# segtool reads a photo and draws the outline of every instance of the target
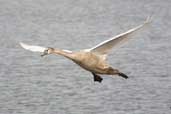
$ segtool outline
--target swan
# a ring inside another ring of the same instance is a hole
[[[112,48],[117,46],[117,45],[121,44],[131,38],[133,34],[134,34],[140,30],[146,25],[149,23],[149,18],[147,18],[145,22],[142,24],[125,32],[115,36],[105,41],[104,41],[97,45],[89,49],[86,49],[78,51],[72,51],[60,49],[49,47],[45,47],[30,45],[20,42],[19,43],[24,49],[29,50],[35,52],[42,52],[43,54],[41,55],[42,57],[49,54],[55,54],[63,56],[71,60],[84,69],[90,72],[91,72],[94,77],[94,81],[97,82],[101,83],[103,79],[100,75],[101,74],[117,76],[123,77],[123,78],[127,79],[128,77],[127,75],[121,72],[117,69],[113,68],[112,66],[107,63],[106,58],[108,53]]]

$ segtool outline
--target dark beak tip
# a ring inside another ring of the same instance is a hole
[[[45,53],[44,53],[40,56],[43,57],[46,55],[49,55]]]

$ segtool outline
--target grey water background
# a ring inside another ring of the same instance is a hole
[[[0,88],[0,114],[171,114],[171,43],[171,0],[0,0]],[[114,67],[119,69],[130,77],[128,80],[119,77],[105,76],[102,84],[93,82],[93,76],[88,72],[82,69],[69,60],[60,56],[52,55],[42,58],[40,57],[40,53],[32,53],[21,48],[18,43],[21,41],[29,44],[73,50],[77,50],[91,47],[111,37],[128,30],[142,23],[148,15],[152,15],[152,23],[146,29],[135,36],[127,43],[112,50],[108,57],[109,63]]]

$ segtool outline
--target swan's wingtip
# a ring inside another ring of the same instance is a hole
[[[152,16],[148,16],[144,22],[144,24],[148,24],[152,22]]]
[[[22,46],[25,44],[23,42],[19,42],[19,45]]]
[[[30,51],[37,52],[43,52],[48,48],[44,47],[38,46],[26,44],[22,42],[19,42],[19,43],[21,46],[23,48]]]
[[[25,49],[28,49],[28,45],[22,42],[19,42],[20,46]]]

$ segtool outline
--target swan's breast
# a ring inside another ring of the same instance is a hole
[[[98,56],[93,53],[89,52],[78,52],[77,54],[76,52],[75,60],[73,60],[73,61],[85,69],[93,72],[99,72],[103,70],[103,69],[107,67],[107,65],[105,61]]]

